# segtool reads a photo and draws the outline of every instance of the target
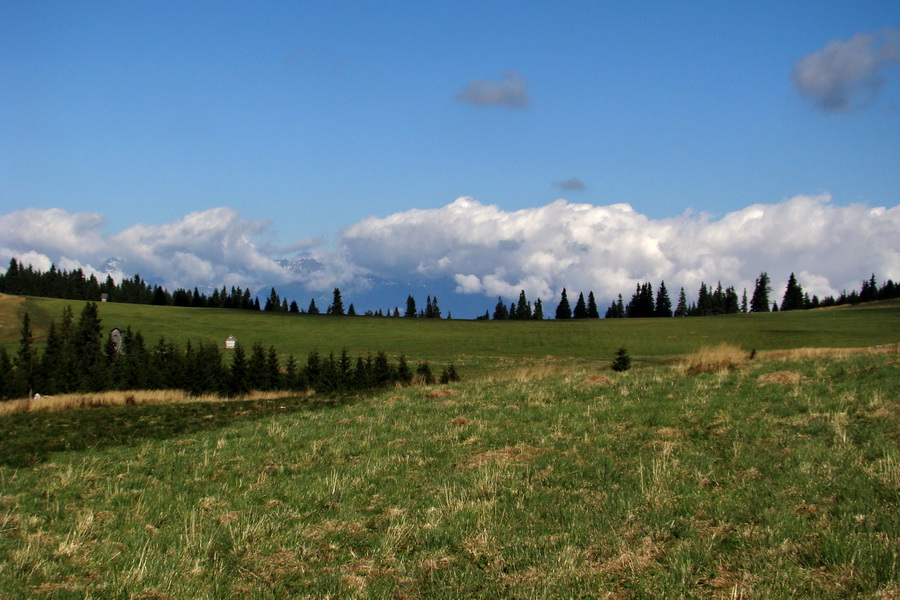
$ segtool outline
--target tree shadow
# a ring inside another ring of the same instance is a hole
[[[102,406],[54,412],[17,413],[0,419],[0,464],[15,468],[27,467],[44,462],[51,453],[92,449],[135,444],[146,439],[166,439],[185,434],[215,430],[236,422],[255,420],[277,414],[326,409],[350,402],[351,397],[321,398],[314,397],[258,401],[199,402],[126,406]]]

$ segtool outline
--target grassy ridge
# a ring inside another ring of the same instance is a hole
[[[557,322],[482,321],[306,316],[214,309],[203,309],[116,304],[100,304],[100,315],[106,328],[131,326],[144,334],[151,344],[160,336],[182,344],[189,340],[209,339],[222,343],[229,334],[248,345],[256,341],[275,346],[283,356],[303,357],[313,350],[338,352],[345,347],[354,356],[382,350],[393,356],[404,353],[411,359],[444,363],[452,361],[475,372],[491,370],[510,362],[561,361],[570,363],[573,359],[585,365],[607,363],[619,347],[626,346],[639,365],[658,363],[705,346],[728,343],[745,348],[762,350],[804,347],[865,347],[897,342],[900,329],[900,302],[892,301],[859,308],[849,307],[825,310],[680,319],[619,319]],[[39,338],[51,319],[59,320],[64,305],[71,305],[77,316],[83,303],[43,298],[18,298],[0,297],[0,314],[4,325],[0,331],[0,343],[14,352],[18,339],[22,311],[29,310]]]
[[[652,367],[604,378],[585,374],[461,383],[436,393],[407,387],[326,407],[247,415],[232,422],[175,430],[175,422],[203,423],[200,413],[132,412],[136,407],[84,411],[108,436],[138,418],[170,422],[171,435],[122,436],[103,445],[51,453],[33,468],[0,464],[0,597],[70,598],[389,597],[422,598],[895,598],[900,592],[900,359],[896,352],[779,363],[752,362],[734,371],[685,377],[678,368]],[[50,428],[34,425],[28,430],[49,441],[67,427],[63,419]]]

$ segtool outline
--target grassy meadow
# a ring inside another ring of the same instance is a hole
[[[385,352],[461,365],[462,382],[447,386],[405,387],[352,397],[258,397],[231,401],[116,403],[0,415],[0,598],[647,598],[900,598],[900,362],[897,303],[877,307],[696,319],[542,323],[337,319],[104,305],[100,313],[107,327],[131,325],[152,339],[156,330],[173,340],[227,337],[259,339],[298,356],[311,349]],[[1,342],[15,349],[7,315],[27,307],[39,326],[59,317],[64,301],[3,298]],[[614,374],[608,364],[619,345],[628,347],[637,368]],[[867,348],[892,344],[879,350],[789,350],[793,348]]]
[[[222,343],[231,334],[247,347],[259,340],[267,347],[273,345],[284,359],[291,353],[300,360],[314,350],[339,353],[345,347],[353,357],[383,351],[394,358],[402,352],[413,361],[427,360],[440,366],[454,360],[464,377],[491,375],[507,370],[539,365],[558,370],[605,367],[618,348],[625,346],[638,366],[667,363],[683,354],[724,343],[750,350],[770,350],[806,347],[866,347],[897,343],[900,331],[900,300],[875,303],[865,308],[841,307],[831,309],[679,319],[610,319],[570,321],[490,321],[311,316],[230,310],[148,306],[111,303],[98,305],[105,329],[130,327],[142,333],[150,346],[161,336],[182,345],[188,341],[210,340]],[[23,312],[29,311],[37,342],[41,342],[51,319],[59,322],[65,305],[71,306],[77,320],[84,302],[32,297],[24,298],[0,295],[0,345],[14,354],[18,344]]]

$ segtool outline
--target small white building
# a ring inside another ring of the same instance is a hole
[[[237,341],[235,337],[232,335],[226,339],[225,344],[225,349],[234,349],[236,346]]]

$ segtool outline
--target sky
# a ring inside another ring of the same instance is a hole
[[[337,285],[363,290],[372,277],[399,279],[421,277],[453,283],[460,294],[556,297],[563,286],[594,290],[602,299],[629,292],[638,281],[667,279],[669,289],[719,280],[739,288],[767,270],[776,282],[792,270],[806,274],[804,287],[824,296],[854,286],[869,274],[900,280],[900,2],[879,2],[307,2],[11,2],[0,3],[0,261],[15,255],[35,264],[94,270],[115,256],[124,276],[135,272],[174,286],[300,284],[311,291],[328,292]],[[272,259],[312,257],[324,266],[313,273],[286,273]]]

